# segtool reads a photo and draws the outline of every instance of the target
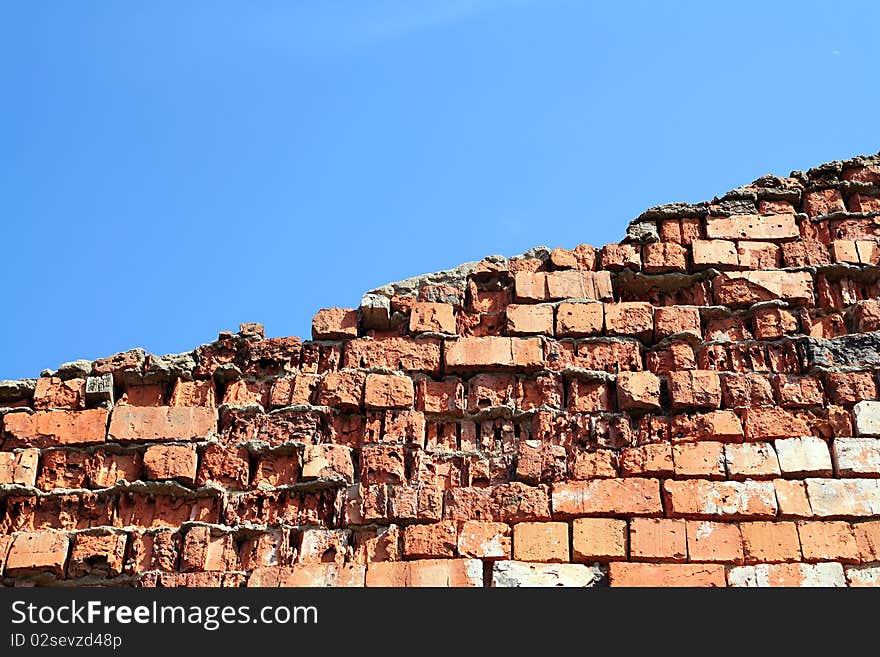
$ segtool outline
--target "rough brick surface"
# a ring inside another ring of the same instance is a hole
[[[92,362],[76,360],[33,380],[0,383],[0,584],[7,586],[66,584],[162,586],[880,586],[880,254],[880,154],[778,177],[767,176],[707,203],[654,207],[635,220],[620,244],[533,250],[519,257],[498,257],[370,290],[357,308],[324,308],[313,317],[312,340],[266,336],[262,325],[247,323],[188,353],[156,356],[137,348]]]

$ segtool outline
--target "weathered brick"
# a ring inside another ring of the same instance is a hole
[[[837,561],[845,563],[859,563],[860,557],[859,548],[853,528],[849,523],[841,521],[804,521],[797,524],[804,561]]]
[[[601,335],[604,327],[604,303],[572,303],[566,302],[559,304],[556,313],[556,335],[562,337],[581,337],[595,335]]]
[[[622,372],[617,375],[616,386],[618,407],[622,410],[659,410],[661,406],[660,393],[660,379],[651,372]]]
[[[591,587],[599,585],[603,580],[602,574],[599,568],[578,564],[536,563],[513,561],[497,561],[493,564],[492,577],[492,587],[500,588],[515,587]]]
[[[200,487],[211,483],[232,489],[242,489],[247,487],[249,480],[249,471],[250,465],[248,452],[245,447],[229,447],[218,444],[212,444],[207,446],[201,455],[196,481]]]
[[[843,480],[811,478],[805,480],[807,489],[808,498],[814,515],[820,517],[865,517],[875,515],[880,509],[880,479],[847,479]]]
[[[631,479],[599,479],[591,481],[562,483],[553,486],[552,499],[554,517],[566,517],[616,515],[659,515],[662,511],[658,479],[652,478],[635,478]]]
[[[170,406],[198,406],[215,407],[216,392],[213,380],[206,380],[187,381],[178,379],[175,384],[169,403]]]
[[[523,522],[513,526],[513,553],[514,559],[522,561],[551,562],[567,563],[570,559],[569,544],[569,525],[564,522]]]
[[[675,415],[672,419],[670,430],[673,442],[682,442],[698,440],[713,440],[728,442],[739,442],[743,440],[744,432],[742,423],[739,418],[734,412],[725,410],[702,413],[695,413]]]
[[[361,406],[363,402],[366,374],[361,371],[348,371],[331,372],[325,375],[318,386],[317,399],[318,404],[333,407],[345,411],[357,411]]]
[[[811,509],[804,482],[799,480],[797,481],[777,479],[773,482],[779,507],[780,515],[786,517],[809,517],[813,515]]]
[[[364,389],[364,404],[367,409],[405,408],[412,407],[414,400],[414,386],[411,378],[404,376],[377,374],[367,374]]]
[[[13,484],[25,486],[34,486],[36,482],[37,470],[39,458],[39,449],[25,449],[17,452],[0,452],[0,484]]]
[[[627,524],[625,520],[610,518],[577,518],[572,521],[572,561],[582,563],[592,563],[596,561],[626,560],[627,556],[628,537]]]
[[[823,476],[831,474],[832,464],[827,443],[822,439],[814,437],[779,439],[775,441],[775,446],[778,457],[781,472],[789,476],[803,476],[814,475]]]
[[[429,413],[459,415],[463,412],[465,405],[464,387],[460,379],[456,378],[442,381],[432,381],[425,378],[418,383],[418,392],[416,404],[417,410]]]
[[[620,452],[619,465],[621,475],[625,477],[630,476],[668,476],[674,473],[673,456],[673,447],[667,442],[661,443],[652,443],[636,447],[625,448]]]
[[[714,518],[771,518],[775,516],[778,508],[773,483],[769,482],[745,481],[746,482],[692,480],[678,481],[666,480],[662,486],[667,503],[666,508],[667,514],[673,517]]]
[[[801,305],[812,306],[814,299],[812,276],[807,272],[756,271],[728,272],[715,277],[712,281],[715,304],[737,307],[747,306],[760,302],[780,299]]]
[[[770,443],[754,442],[755,443],[732,444],[725,444],[725,463],[729,478],[734,480],[749,479],[763,479],[781,476],[780,468],[776,453]]]
[[[456,323],[453,306],[446,303],[424,302],[415,302],[412,306],[410,313],[409,329],[411,333],[434,332],[456,334]]]
[[[787,408],[821,406],[824,400],[823,391],[820,383],[816,378],[808,376],[778,375],[772,378],[780,405]]]
[[[488,487],[470,487],[454,488],[445,492],[444,518],[461,521],[478,520],[510,523],[550,519],[550,497],[545,486],[531,486],[518,482],[512,482]]]
[[[864,400],[874,400],[877,396],[877,386],[872,372],[825,372],[826,383],[825,388],[832,403],[840,405],[851,405]]]
[[[342,480],[350,484],[354,479],[354,468],[350,448],[342,445],[325,444],[306,445],[304,449],[300,479],[306,481],[316,479]],[[371,455],[375,453],[375,445],[365,449]],[[387,451],[393,454],[393,447]]]
[[[725,587],[725,575],[724,566],[717,564],[665,564],[614,562],[609,565],[609,584],[613,587]]]
[[[85,388],[86,380],[82,378],[63,380],[58,377],[41,377],[36,380],[33,398],[33,408],[38,410],[55,409],[80,410],[85,408]]]
[[[703,520],[687,520],[686,525],[688,556],[689,561],[700,562],[742,563],[744,557],[742,536],[738,525],[734,523],[722,523]]]
[[[725,466],[724,444],[716,441],[701,441],[699,442],[686,442],[673,445],[672,452],[674,467],[674,473],[677,478],[689,478],[724,479],[726,475]]]
[[[698,309],[694,307],[679,306],[657,307],[654,312],[654,336],[657,341],[676,334],[687,333],[702,337],[701,328],[701,321]]]
[[[706,228],[707,236],[711,239],[748,240],[780,240],[800,237],[794,214],[761,215],[745,214],[746,215],[716,216],[709,216],[706,220]]]
[[[197,454],[194,447],[181,445],[153,445],[148,447],[144,455],[144,470],[146,478],[157,480],[176,480],[185,485],[193,485],[197,472]]]
[[[828,189],[816,190],[805,192],[803,199],[803,208],[804,212],[811,216],[817,216],[829,214],[846,210],[841,194],[839,190],[832,188]]]
[[[438,374],[440,369],[440,338],[412,338],[390,337],[381,339],[361,338],[348,341],[345,345],[343,363],[345,368],[367,368],[380,367],[411,372],[419,371],[431,374]]]
[[[653,333],[654,321],[652,304],[643,302],[619,302],[617,303],[606,303],[604,309],[606,333],[610,336],[630,336],[649,341]]]
[[[247,587],[344,587],[348,588],[365,586],[366,566],[362,564],[345,564],[323,563],[321,564],[298,564],[291,566],[268,566],[254,569],[247,581]]]
[[[16,535],[9,550],[6,560],[5,572],[6,576],[15,577],[24,576],[44,572],[51,573],[59,577],[63,576],[70,542],[70,538],[64,532],[52,531],[37,531],[35,532],[24,532]]]
[[[718,409],[721,404],[721,387],[718,373],[711,370],[691,370],[679,372],[669,372],[669,390],[673,410],[679,410],[688,408],[709,409]]]
[[[687,548],[685,520],[645,518],[633,518],[630,522],[630,557],[633,561],[672,562],[683,562],[687,560]]]
[[[750,241],[739,241],[737,244],[737,254],[740,268],[752,270],[773,269],[777,268],[781,265],[780,256],[780,249],[778,245],[764,242]]]
[[[312,319],[312,336],[314,340],[334,340],[356,338],[358,334],[358,310],[334,307],[319,310]]]
[[[750,563],[761,562],[800,561],[801,557],[800,543],[797,528],[794,522],[778,521],[754,521],[740,524],[746,561]]]
[[[530,304],[518,305],[512,304],[506,308],[506,331],[508,335],[527,335],[542,334],[553,335],[554,319],[553,306],[548,304]]]
[[[846,579],[850,587],[876,587],[880,586],[880,567],[868,566],[856,567],[846,568]]]
[[[3,430],[7,438],[4,449],[10,449],[18,447],[49,447],[63,445],[84,445],[104,442],[107,429],[108,412],[103,409],[90,409],[76,412],[60,410],[39,411],[31,414],[18,412],[8,413],[3,416]]]
[[[729,586],[736,587],[840,587],[847,586],[842,565],[838,563],[821,563],[813,564],[791,563],[777,563],[775,564],[759,564],[752,566],[741,566],[732,568],[728,574]]]
[[[739,265],[735,242],[725,240],[693,240],[692,245],[692,252],[693,262],[696,269],[703,269],[709,267],[720,269],[735,268]]]
[[[297,562],[305,564],[330,563],[342,564],[350,557],[351,529],[305,529],[300,537]]]
[[[627,268],[637,272],[641,269],[641,258],[639,249],[635,245],[629,244],[619,244],[615,243],[604,246],[601,250],[600,257],[600,265],[603,270],[618,271]]]
[[[515,296],[518,301],[544,301],[566,299],[610,300],[613,295],[609,271],[556,271],[554,272],[517,272],[514,277],[514,284]]]
[[[671,242],[654,242],[646,244],[643,248],[643,266],[646,274],[655,274],[671,272],[687,272],[687,250],[681,245]]]
[[[417,561],[399,562],[377,562],[368,564],[366,574],[366,587],[443,587],[447,588],[466,587],[481,587],[483,583],[482,570],[482,561],[475,559],[426,559]]]
[[[461,523],[458,532],[458,540],[457,544],[458,554],[463,557],[471,557],[485,560],[504,559],[511,559],[511,530],[509,525],[496,522],[466,521]]]
[[[779,408],[747,408],[743,413],[743,419],[745,431],[745,439],[751,441],[762,441],[795,437],[804,437],[814,435],[812,430],[804,418],[789,411]]]
[[[211,436],[216,430],[217,417],[213,409],[202,407],[125,407],[117,406],[113,411],[108,432],[108,440],[114,440],[119,442],[169,440],[202,440]]]
[[[68,567],[68,578],[77,578],[89,576],[103,578],[111,578],[122,574],[127,540],[127,534],[119,532],[102,532],[100,533],[79,533],[75,536]]]

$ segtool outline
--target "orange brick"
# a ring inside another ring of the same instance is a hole
[[[652,372],[619,372],[616,383],[618,407],[622,410],[659,410],[661,406],[660,395],[660,381]]]
[[[197,462],[197,454],[194,447],[182,445],[153,445],[148,447],[144,455],[144,469],[146,478],[157,480],[176,480],[186,485],[192,486],[196,478]]]
[[[569,412],[576,413],[606,412],[613,410],[613,401],[610,394],[608,384],[601,381],[585,381],[577,379],[572,379],[569,384],[568,408]]]
[[[770,443],[756,442],[755,443],[725,444],[725,462],[729,479],[760,479],[776,477],[781,475],[776,453]]]
[[[720,407],[721,401],[721,388],[718,373],[712,370],[688,370],[688,371],[669,372],[669,389],[673,410],[696,408],[713,409]]]
[[[673,442],[706,441],[741,442],[744,434],[742,423],[739,418],[733,411],[725,410],[703,413],[691,413],[673,416],[670,430]]]
[[[165,403],[165,386],[162,384],[150,384],[148,385],[135,385],[128,387],[126,391],[120,399],[118,403],[136,406],[163,406]]]
[[[873,372],[829,372],[825,373],[826,381],[825,388],[832,402],[839,405],[851,405],[864,400],[876,400],[878,392]]]
[[[38,410],[55,409],[80,410],[85,408],[85,379],[79,378],[64,380],[58,377],[41,377],[36,380],[33,401],[33,408]]]
[[[724,566],[716,564],[663,564],[614,562],[609,565],[609,584],[613,587],[722,587],[726,586]]]
[[[774,269],[780,267],[780,249],[778,245],[761,242],[751,241],[739,241],[737,244],[737,252],[740,269],[757,270]]]
[[[795,333],[798,329],[798,323],[794,314],[790,311],[782,308],[774,307],[769,307],[756,310],[754,314],[755,328],[754,334],[757,339],[775,339],[789,333]]]
[[[762,441],[785,438],[811,436],[815,435],[813,431],[803,417],[781,408],[747,408],[743,413],[743,417],[745,429],[745,439],[751,441]]]
[[[860,559],[860,553],[853,527],[850,523],[839,521],[802,521],[797,524],[804,561],[836,561],[846,563],[858,563]]]
[[[763,216],[750,214],[725,216],[709,216],[706,220],[706,228],[707,236],[711,239],[720,239],[739,240],[743,239],[758,240],[774,240],[799,237],[799,232],[794,214],[767,215]]]
[[[552,306],[547,304],[534,305],[530,304],[522,305],[511,304],[506,309],[506,331],[508,335],[525,335],[542,334],[553,335],[554,315]]]
[[[569,561],[569,524],[564,522],[522,522],[513,526],[513,555],[516,560],[527,561],[564,563]]]
[[[358,310],[334,307],[319,310],[314,317],[312,323],[312,335],[314,340],[337,340],[358,337]]]
[[[253,404],[259,405],[264,407],[268,404],[269,391],[267,386],[259,382],[251,381],[237,380],[229,384],[224,393],[223,400],[223,404],[245,406]],[[151,405],[149,404],[135,404],[138,405]]]
[[[598,479],[590,481],[554,484],[552,492],[552,505],[554,517],[571,517],[597,515],[657,515],[663,513],[659,492],[659,480],[652,478],[633,478],[631,479]]]
[[[794,517],[808,517],[813,515],[807,495],[806,489],[803,481],[794,481],[781,479],[777,479],[773,481],[779,507],[780,515]]]
[[[779,375],[772,378],[780,405],[787,408],[821,406],[824,402],[824,397],[821,385],[816,378],[807,376],[806,377],[785,375]]]
[[[619,302],[605,304],[604,310],[606,331],[609,336],[631,336],[646,340],[650,340],[653,330],[654,323],[653,316],[653,308],[650,303],[642,302]]]
[[[687,480],[681,481],[666,480],[663,485],[667,515],[674,517],[688,516],[694,518],[712,519],[717,518],[771,518],[777,515],[777,503],[773,482],[753,481],[736,482],[732,481]]]
[[[708,267],[720,269],[737,267],[739,263],[735,243],[727,240],[693,240],[692,245],[694,269],[704,269]]]
[[[448,371],[464,371],[478,369],[515,368],[521,370],[539,369],[543,364],[543,352],[540,338],[474,337],[446,341],[444,359]]]
[[[557,309],[556,320],[556,335],[562,337],[581,337],[601,334],[604,326],[604,303],[560,303]]]
[[[440,339],[435,337],[413,338],[390,337],[381,339],[359,338],[346,342],[343,357],[343,366],[347,368],[361,368],[384,367],[394,370],[413,371],[420,371],[433,374],[439,374],[441,352]]]
[[[216,394],[213,380],[201,381],[186,381],[178,379],[174,387],[169,404],[171,406],[201,406],[214,407]]]
[[[600,264],[601,268],[611,271],[619,271],[626,268],[636,271],[641,270],[641,257],[639,249],[635,245],[629,244],[620,244],[614,243],[605,246],[601,249],[600,260]]]
[[[473,557],[486,560],[503,559],[510,559],[511,553],[511,530],[509,525],[497,522],[465,521],[460,524],[458,535],[458,554],[463,557]]]
[[[622,476],[667,476],[672,475],[674,470],[672,446],[666,442],[661,443],[651,443],[637,447],[624,448],[621,452],[619,462],[620,471]]]
[[[868,521],[855,523],[853,527],[861,561],[866,562],[871,562],[880,561],[880,520],[870,520]]]
[[[361,371],[341,371],[328,373],[321,381],[318,388],[317,399],[318,404],[328,406],[342,410],[354,411],[360,409],[362,404],[366,375]]]
[[[148,407],[116,406],[112,414],[107,439],[121,442],[134,441],[167,440],[198,440],[207,438],[216,431],[217,414],[213,409],[202,407]]]
[[[840,191],[833,188],[805,192],[803,198],[803,211],[811,216],[816,216],[845,211],[845,208]]]
[[[436,558],[448,558],[456,556],[458,539],[458,535],[456,523],[452,521],[441,521],[441,522],[425,525],[409,525],[404,528],[403,535],[404,554],[411,559]]]
[[[764,562],[797,561],[801,559],[800,543],[796,523],[783,521],[758,521],[740,524],[740,528],[742,535],[746,562]]]
[[[655,339],[658,340],[681,333],[689,333],[701,337],[701,323],[699,311],[696,307],[677,306],[657,307],[654,312],[654,331]]]
[[[673,445],[672,452],[675,477],[680,478],[695,477],[713,479],[724,479],[726,475],[725,470],[724,444],[719,442],[701,441],[702,442],[680,443]]]
[[[108,532],[95,534],[85,533],[79,533],[75,535],[73,547],[71,551],[68,569],[68,578],[76,578],[88,576],[99,577],[115,577],[121,574],[124,560],[127,537],[126,533],[114,533]]]
[[[429,302],[415,302],[411,309],[409,328],[410,333],[433,332],[456,334],[456,323],[453,306],[449,304]]]
[[[60,577],[64,571],[70,540],[66,533],[55,531],[37,531],[16,534],[6,559],[5,576],[14,577],[44,572],[52,573]]]
[[[634,518],[630,523],[630,558],[634,561],[658,561],[683,562],[687,560],[687,551],[686,528],[684,520],[644,518]]]
[[[687,272],[687,250],[681,245],[671,242],[653,242],[645,245],[643,251],[644,271],[648,274],[655,274],[671,272]]]
[[[432,381],[428,379],[421,380],[418,385],[417,410],[429,413],[461,415],[465,407],[464,387],[460,379],[455,378],[442,381]]]
[[[0,452],[0,484],[13,484],[25,486],[34,486],[36,482],[37,469],[39,457],[39,449],[26,449],[16,452]]]
[[[722,523],[707,521],[687,520],[687,531],[688,556],[691,562],[742,563],[744,556],[741,532],[738,525],[734,523]]]
[[[425,559],[416,561],[398,562],[375,562],[368,564],[366,575],[366,587],[372,587],[468,587],[481,587],[483,583],[482,574],[482,562],[476,559]]]
[[[625,520],[609,518],[580,518],[572,521],[572,562],[589,563],[597,561],[627,560],[627,524]]]
[[[412,407],[414,400],[414,386],[411,378],[404,376],[377,374],[370,373],[366,376],[364,391],[364,404],[367,409],[406,408]]]
[[[105,442],[108,413],[105,409],[90,409],[76,412],[60,410],[39,411],[32,414],[17,412],[8,413],[3,416],[3,430],[8,439],[3,448],[8,449],[20,447],[46,447],[64,445],[79,445]]]

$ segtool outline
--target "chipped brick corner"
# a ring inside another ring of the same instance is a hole
[[[189,353],[157,356],[136,349],[92,362],[72,361],[36,379],[0,382],[0,576],[4,585],[203,586],[870,586],[880,584],[880,155],[827,164],[783,178],[767,176],[707,203],[666,205],[649,210],[631,223],[625,240],[600,248],[536,249],[513,258],[497,257],[371,290],[357,309],[325,308],[314,316],[312,340],[266,337],[260,324],[246,324]]]

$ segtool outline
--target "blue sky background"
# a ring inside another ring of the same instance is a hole
[[[650,205],[703,200],[758,177],[878,150],[878,2],[582,2],[559,0],[212,2],[0,2],[0,211],[3,279],[0,378],[27,377],[76,357],[95,358],[138,345],[157,353],[185,351],[244,321],[263,321],[269,335],[308,335],[312,313],[326,305],[356,306],[361,292],[380,284],[495,254],[513,255],[536,245],[603,244],[621,239],[626,223]]]

